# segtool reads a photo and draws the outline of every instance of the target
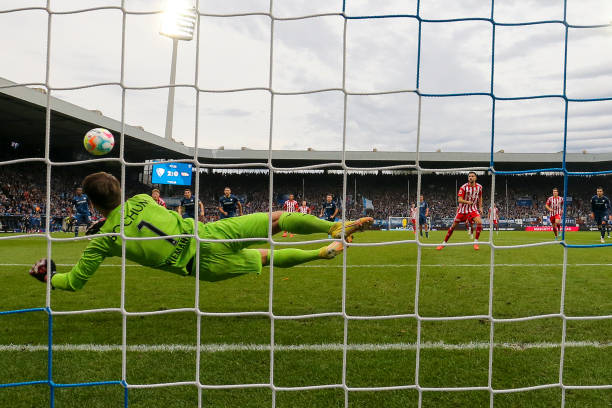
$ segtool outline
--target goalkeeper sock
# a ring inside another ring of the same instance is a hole
[[[274,266],[279,267],[286,268],[308,262],[313,260],[320,259],[320,249],[310,250],[305,250],[290,248],[286,249],[274,250],[274,258],[273,260]],[[268,254],[267,262],[269,265],[270,259],[270,255]]]
[[[481,232],[482,230],[482,224],[478,223],[476,227],[475,239],[478,240]]]
[[[296,213],[283,213],[279,219],[279,226],[282,231],[290,231],[299,234],[308,234],[320,232],[321,233],[328,233],[330,229],[334,224],[333,222],[322,220],[310,214]]]

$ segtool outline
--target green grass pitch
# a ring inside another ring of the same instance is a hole
[[[346,311],[350,316],[402,315],[415,313],[417,247],[413,244],[394,244],[374,247],[352,247],[347,250]],[[157,315],[127,317],[127,383],[146,384],[196,381],[197,318],[192,311]],[[478,252],[470,246],[448,247],[440,252],[431,247],[422,247],[418,308],[421,317],[441,317],[489,314],[490,248],[483,244]],[[495,319],[558,314],[561,308],[563,249],[562,245],[495,250],[492,308]],[[201,317],[201,352],[199,379],[205,385],[244,384],[270,384],[270,320],[267,316]],[[340,315],[292,320],[274,320],[274,384],[279,387],[296,387],[342,383],[345,321]],[[119,312],[53,316],[53,381],[61,384],[122,379],[122,316]],[[345,383],[350,387],[385,387],[415,384],[417,321],[413,316],[381,320],[349,320]],[[418,381],[421,387],[486,387],[489,379],[489,340],[491,324],[486,318],[449,321],[422,321]],[[494,347],[491,384],[496,390],[559,383],[563,319],[554,317],[494,324]],[[342,311],[343,274],[341,257],[331,261],[320,261],[289,269],[274,268],[273,314],[287,316]],[[47,312],[0,315],[0,384],[47,380]],[[612,316],[612,247],[568,249],[564,311],[567,316]],[[568,320],[562,383],[568,385],[612,385],[612,319]],[[45,307],[45,286],[26,275],[31,264],[47,254],[44,237],[0,241],[0,311]],[[126,268],[125,308],[129,313],[194,307],[196,280],[129,264]],[[245,276],[218,283],[200,282],[199,308],[205,312],[238,312],[269,311],[269,267],[259,276]],[[63,311],[121,307],[121,275],[118,258],[109,258],[80,293],[51,291],[52,310]],[[55,407],[123,407],[124,391],[120,385],[55,388]],[[129,390],[129,407],[197,407],[198,389],[194,384]],[[272,404],[273,392],[264,386],[254,388],[202,390],[203,407],[266,407]],[[332,389],[276,391],[276,407],[344,407],[344,390]],[[349,407],[416,407],[420,398],[416,389],[377,391],[352,391],[348,393]],[[494,395],[494,407],[560,407],[563,393],[559,387]],[[489,391],[425,391],[422,395],[422,407],[489,407]],[[49,407],[48,384],[0,388],[0,407]],[[601,390],[566,390],[565,407],[612,407],[612,388]],[[88,241],[52,243],[53,257],[60,271],[68,271]],[[493,236],[497,245],[512,245],[550,241],[553,233],[527,232],[502,232]],[[356,236],[356,242],[379,242],[410,239],[415,235],[404,231],[372,231]],[[599,239],[597,231],[567,234],[568,243],[597,244]],[[465,231],[457,231],[450,242],[468,241]],[[432,232],[428,243],[441,242],[444,232]],[[488,241],[488,232],[484,232],[481,241]]]

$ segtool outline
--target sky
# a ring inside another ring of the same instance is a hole
[[[342,16],[298,17],[342,11],[342,0],[272,0],[273,21],[268,15],[223,17],[201,16],[199,38],[179,42],[177,72],[176,93],[173,138],[193,147],[197,136],[198,147],[268,149],[272,134],[272,149],[342,150],[346,109],[346,150],[416,151],[419,98],[411,91],[417,88],[418,21],[413,18],[397,18],[346,20],[346,56],[342,55],[345,20]],[[87,88],[52,90],[52,95],[121,121],[122,94],[120,85],[90,86],[98,83],[121,82],[122,10],[97,10],[85,12],[52,15],[49,63],[49,85],[53,88]],[[484,21],[422,24],[419,91],[433,94],[489,92],[491,88],[492,23]],[[563,76],[565,27],[559,23],[513,27],[496,27],[493,93],[500,98],[563,94]],[[489,96],[422,97],[420,151],[487,152],[491,150],[492,100]],[[46,71],[48,15],[46,10],[4,11],[23,7],[46,7],[46,0],[0,0],[0,77],[19,83],[45,83]],[[563,148],[565,104],[559,97],[495,102],[495,152],[560,152]],[[570,98],[612,98],[612,27],[591,29],[570,29],[568,38],[566,95]],[[172,42],[159,34],[160,14],[127,14],[125,22],[124,86],[159,88],[169,84]],[[569,102],[567,147],[569,152],[612,153],[612,101]],[[125,122],[158,135],[164,135],[168,89],[126,89]],[[495,0],[494,20],[503,23],[563,19],[563,0]],[[427,20],[490,16],[490,0],[421,0],[420,16]],[[567,22],[576,25],[609,24],[612,20],[611,0],[567,0]],[[346,0],[346,15],[416,14],[416,0]],[[270,0],[200,0],[201,14],[270,13]],[[119,0],[50,0],[50,11],[63,12],[106,6],[122,6]],[[163,9],[164,0],[125,0],[127,12],[151,12]],[[388,93],[381,95],[347,95],[339,89],[352,93]],[[248,88],[260,89],[224,92]]]

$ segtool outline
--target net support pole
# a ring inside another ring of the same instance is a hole
[[[200,372],[201,363],[202,323],[202,312],[200,308],[200,245],[198,229],[199,225],[196,219],[194,226],[194,238],[196,242],[196,248],[195,259],[198,260],[195,264],[195,292],[194,305],[196,316],[196,366],[195,381],[197,386],[198,402],[198,408],[201,408],[203,403],[203,391]],[[200,162],[198,157],[199,139],[199,125],[200,93],[198,88],[199,78],[199,73],[200,19],[200,13],[199,0],[196,0],[196,8],[197,12],[195,28],[196,45],[195,56],[195,64],[194,87],[196,91],[195,98],[195,115],[194,138],[194,163],[196,167],[195,185],[196,201],[195,205],[199,210],[199,192]]]
[[[346,161],[346,136],[347,122],[348,96],[346,90],[346,59],[347,27],[348,21],[345,17],[343,20],[343,49],[342,72],[343,106],[342,143],[342,158],[343,180],[342,201],[343,199],[342,212],[342,234],[341,238],[344,242],[344,227],[347,217],[346,208],[347,210],[347,201],[346,201],[348,177]],[[344,407],[349,408],[349,395],[347,383],[347,362],[348,324],[349,322],[346,310],[347,278],[347,257],[348,247],[343,251],[342,258],[342,298],[341,302],[342,306],[343,326],[342,381],[342,386],[344,394]]]
[[[495,263],[495,247],[493,241],[493,227],[492,216],[495,203],[495,185],[496,177],[493,171],[491,181],[491,199],[489,211],[490,218],[489,231],[490,261],[489,282],[488,316],[490,325],[489,342],[488,371],[488,387],[490,395],[490,408],[494,408],[494,397],[492,380],[493,374],[493,369],[494,349],[495,345],[494,338],[494,327],[493,304],[494,283]]]
[[[268,313],[270,320],[270,361],[269,384],[272,394],[271,407],[276,408],[276,387],[274,383],[275,329],[275,319],[273,311],[274,287],[274,246],[272,224],[274,180],[274,168],[272,160],[273,132],[275,94],[272,87],[273,83],[274,37],[275,20],[272,15],[273,9],[273,0],[270,0],[269,4],[270,24],[269,70],[268,86],[270,94],[269,142],[268,151],[269,189],[269,195],[268,200],[269,206],[268,210],[269,214],[268,239],[270,243],[269,262],[270,269],[269,284],[269,296]]]
[[[559,373],[559,382],[561,389],[561,407],[565,408],[566,392],[566,388],[563,383],[563,377],[565,353],[567,328],[567,319],[565,313],[565,305],[566,283],[567,275],[568,247],[564,245],[563,252],[563,258],[562,281],[560,305],[560,313],[562,320],[562,332],[560,356]]]

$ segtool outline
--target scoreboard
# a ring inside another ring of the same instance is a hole
[[[191,185],[192,179],[192,163],[161,163],[159,164],[154,164],[152,170],[152,183],[157,184],[186,185]]]

